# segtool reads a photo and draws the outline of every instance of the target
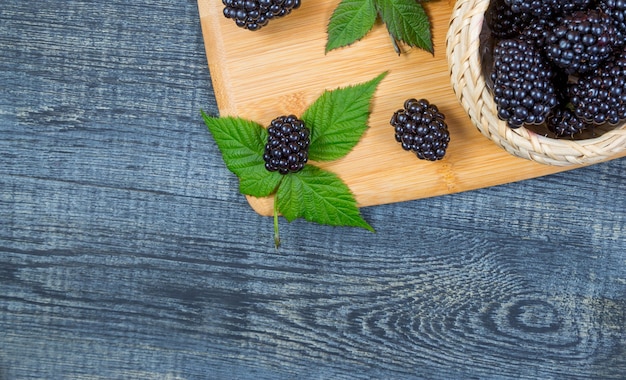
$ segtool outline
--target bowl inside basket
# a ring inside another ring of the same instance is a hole
[[[482,74],[490,94],[493,94],[493,82],[490,74],[493,67],[493,49],[496,43],[496,38],[494,38],[491,32],[487,20],[486,16],[482,24],[482,28],[480,32],[480,53]],[[557,136],[547,128],[546,124],[525,124],[523,127],[545,137],[554,139],[585,140],[599,137],[608,132],[624,126],[625,120],[617,124],[612,124],[606,123],[594,126],[572,136]],[[570,75],[569,80],[571,82],[576,80],[576,77]]]

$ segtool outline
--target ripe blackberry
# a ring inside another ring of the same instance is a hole
[[[436,105],[430,104],[428,100],[424,99],[418,100],[412,98],[404,101],[404,107],[394,113],[390,121],[391,126],[395,128],[395,138],[401,145],[404,150],[414,152],[419,159],[434,161],[442,159],[446,153],[447,148],[450,140],[450,136],[447,125],[445,122],[445,115],[439,111]]]
[[[611,17],[615,26],[622,34],[622,35],[626,35],[626,0],[598,0],[598,8]]]
[[[544,47],[545,43],[546,30],[552,29],[555,25],[555,20],[549,19],[537,18],[533,18],[524,29],[519,32],[519,38],[523,39],[536,47],[540,49]]]
[[[555,108],[546,121],[547,128],[557,136],[555,137],[564,137],[568,136],[570,137],[591,127],[592,126],[580,118],[570,109],[564,106]]]
[[[512,12],[516,14],[520,14],[524,13],[532,15],[534,17],[542,17],[549,18],[553,16],[556,6],[557,0],[503,0],[510,8]]]
[[[570,101],[577,116],[588,123],[601,124],[607,122],[611,124],[616,124],[621,120],[626,119],[626,47],[605,65],[589,73],[579,77],[577,81],[570,84],[569,91]]]
[[[611,55],[615,48],[623,43],[623,37],[612,23],[610,16],[599,10],[594,9],[585,11],[576,11],[562,18],[557,26],[546,31],[545,44],[545,54],[554,64],[569,74],[581,74],[593,70],[605,62]]]
[[[301,0],[221,0],[224,6],[223,13],[226,18],[233,19],[238,27],[253,31],[257,30],[267,25],[270,20],[288,15],[293,9],[297,9],[300,6]]]
[[[533,18],[548,19],[552,19],[555,17],[567,14],[577,10],[586,10],[591,4],[593,0],[511,0],[503,0],[510,8],[513,13],[518,14],[530,14]]]
[[[310,141],[310,132],[302,120],[293,115],[276,117],[267,129],[268,135],[268,139],[264,149],[264,153],[263,158],[265,162],[265,168],[269,171],[278,171],[282,174],[294,173],[300,171],[304,166],[308,160],[308,152]]]
[[[495,0],[490,2],[489,6],[485,14],[486,23],[490,30],[492,36],[499,38],[509,38],[518,34],[531,20],[531,15],[527,13],[516,13],[511,10],[510,6],[506,4],[505,0]]]
[[[588,9],[596,2],[593,0],[558,0],[558,14],[563,16],[567,16],[576,11],[583,11]]]
[[[494,66],[491,75],[494,99],[497,105],[498,117],[506,122],[510,128],[518,128],[525,124],[542,124],[549,113],[558,103],[558,98],[553,80],[555,74],[551,67],[544,59],[541,53],[529,42],[519,38],[499,40],[494,47]]]

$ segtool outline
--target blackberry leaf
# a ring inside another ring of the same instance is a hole
[[[343,0],[334,10],[327,28],[328,37],[326,47],[326,52],[331,50],[349,45],[363,38],[373,27],[378,16],[374,4],[374,0]]]
[[[270,172],[265,169],[265,162],[263,158],[264,146],[268,136],[266,129],[259,124],[255,122],[235,117],[213,117],[201,112],[204,121],[215,140],[228,169],[239,177],[240,181],[239,187],[242,194],[258,197],[264,197],[272,194],[278,186],[282,177],[278,172]]]
[[[389,32],[393,38],[403,42],[413,47],[417,47],[433,53],[432,35],[430,28],[430,21],[422,5],[414,0],[376,0],[377,8],[382,20],[386,25]]]
[[[363,228],[373,232],[374,230],[361,216],[354,197],[347,185],[336,174],[308,164],[302,171],[284,177],[277,191],[275,200],[279,212],[289,221],[300,218],[321,224],[336,226],[350,226]]]
[[[365,83],[324,92],[316,101],[307,108],[301,118],[311,130],[311,137],[309,151],[309,159],[316,161],[328,161],[338,159],[346,155],[356,145],[367,128],[370,109],[371,99],[378,85],[387,73],[385,72]]]

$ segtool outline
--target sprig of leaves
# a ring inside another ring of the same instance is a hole
[[[395,50],[400,54],[397,40],[413,47],[418,47],[433,54],[433,47],[430,20],[421,4],[416,0],[342,0],[334,10],[327,28],[328,37],[325,52],[349,45],[360,40],[374,27],[376,20],[380,18],[386,26],[389,33]]]
[[[263,157],[264,149],[268,136],[267,130],[257,122],[233,116],[212,117],[202,112],[202,116],[221,153],[227,168],[239,178],[239,189],[242,194],[258,197],[274,196],[274,221],[275,245],[279,246],[278,219],[279,213],[290,222],[298,218],[325,225],[358,227],[373,231],[375,230],[362,218],[355,199],[349,188],[336,174],[318,167],[309,162],[301,171],[284,175],[266,170]],[[336,160],[348,154],[358,142],[368,127],[371,100],[378,84],[387,75],[386,71],[370,81],[356,85],[326,91],[304,111],[301,117],[311,132],[311,141],[309,147],[309,160],[319,162]]]

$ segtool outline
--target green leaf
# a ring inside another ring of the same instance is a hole
[[[373,27],[378,16],[377,11],[374,5],[374,0],[342,0],[335,9],[330,19],[327,29],[328,37],[326,47],[326,52],[331,50],[349,45],[363,38]]]
[[[311,140],[309,150],[309,159],[316,161],[329,161],[343,157],[356,145],[367,128],[370,111],[371,98],[379,83],[388,74],[384,72],[377,77],[365,83],[325,92],[311,105],[305,111],[301,118],[311,130]]]
[[[306,165],[302,171],[285,176],[278,189],[276,195],[278,210],[289,221],[301,217],[307,220],[321,224],[337,226],[351,226],[364,228],[373,232],[374,230],[361,216],[354,197],[345,183],[335,174],[312,165]]]
[[[215,140],[221,152],[227,168],[240,178],[240,193],[259,197],[263,197],[274,193],[283,177],[277,172],[271,172],[264,168],[265,163],[263,159],[264,148],[268,135],[266,129],[258,123],[240,118],[234,117],[211,117],[202,112],[202,116],[208,128]]]
[[[402,41],[410,46],[421,48],[429,52],[433,53],[432,37],[430,27],[430,21],[421,4],[413,0],[376,0],[376,4],[382,20],[386,25],[389,32],[393,38]]]

